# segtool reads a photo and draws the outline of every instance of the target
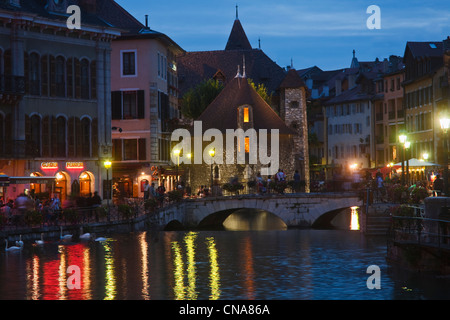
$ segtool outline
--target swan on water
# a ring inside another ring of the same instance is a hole
[[[22,235],[20,235],[19,240],[20,241],[15,241],[16,245],[16,246],[21,247],[23,247],[24,243],[22,240]]]
[[[70,234],[63,235],[63,231],[62,231],[63,229],[61,225],[60,227],[60,239],[63,240],[70,240],[72,239],[72,235]]]
[[[12,246],[8,248],[8,241],[6,238],[5,242],[6,241],[5,251],[17,251],[22,250],[22,246]]]
[[[87,240],[91,239],[91,234],[89,233],[84,233],[83,235],[83,227],[80,227],[80,234],[79,238],[82,240]]]
[[[44,243],[43,237],[43,233],[41,233],[41,239],[39,240],[35,240],[35,244],[39,245],[43,245]]]

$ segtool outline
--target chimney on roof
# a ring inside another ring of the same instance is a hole
[[[335,94],[336,96],[340,95],[342,91],[341,84],[342,84],[340,79],[336,79],[335,82]]]
[[[145,27],[148,28],[148,15],[145,15]]]

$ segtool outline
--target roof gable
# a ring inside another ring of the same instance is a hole
[[[235,77],[220,93],[216,98],[203,112],[197,120],[202,122],[203,131],[212,128],[218,129],[225,134],[227,129],[231,129],[236,130],[238,127],[236,111],[239,106],[248,105],[252,107],[253,111],[253,128],[258,131],[260,129],[278,129],[280,134],[297,134],[294,130],[288,127],[285,123],[276,113],[259,95],[252,86],[248,83],[248,79],[244,77]]]

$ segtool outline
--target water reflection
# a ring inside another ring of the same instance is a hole
[[[110,240],[102,242],[105,253],[104,257],[105,263],[105,295],[104,300],[113,300],[116,295],[116,274],[114,264],[114,256]]]
[[[185,299],[190,300],[196,300],[198,297],[197,282],[198,278],[197,269],[197,264],[201,262],[196,260],[196,242],[198,234],[197,232],[188,232],[184,237],[183,241],[185,245],[186,264],[184,263],[183,250],[180,241],[172,241],[173,261],[174,286],[173,287],[174,295],[176,300],[181,300]],[[220,276],[218,258],[218,253],[216,247],[215,241],[213,237],[207,237],[205,243],[207,247],[210,267],[209,278],[210,282],[209,285],[211,293],[210,292],[209,298],[215,300],[220,298]],[[185,280],[187,280],[187,285],[185,285]]]
[[[352,207],[351,208],[351,215],[350,230],[360,230],[359,218],[358,211],[359,207],[355,206],[354,206]]]
[[[286,224],[279,218],[275,215],[271,213],[264,210],[252,209],[241,209],[234,212],[230,215],[227,218],[223,223],[225,230],[232,231],[255,230],[283,230],[287,229]]]

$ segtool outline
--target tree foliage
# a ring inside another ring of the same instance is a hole
[[[182,98],[182,104],[181,111],[183,115],[188,118],[194,119],[198,118],[201,114],[206,108],[217,96],[221,91],[223,87],[222,83],[216,80],[210,79],[202,82],[195,87],[190,89]]]

